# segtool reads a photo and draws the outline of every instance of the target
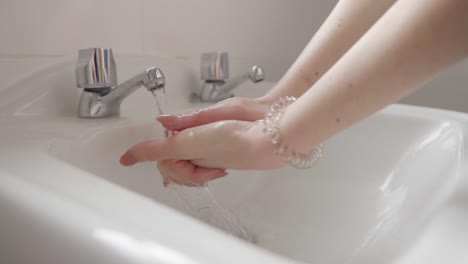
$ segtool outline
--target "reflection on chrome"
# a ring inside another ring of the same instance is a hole
[[[111,247],[123,254],[127,255],[129,258],[136,259],[147,262],[148,261],[159,263],[178,264],[195,264],[197,263],[181,253],[172,249],[151,241],[138,240],[122,232],[105,228],[99,228],[93,231],[93,237]]]

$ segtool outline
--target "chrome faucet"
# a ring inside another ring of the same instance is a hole
[[[139,88],[143,86],[149,91],[157,90],[165,87],[165,78],[161,70],[155,67],[151,67],[121,84],[117,85],[116,67],[112,51],[111,49],[97,48],[79,50],[78,59],[75,71],[77,86],[83,89],[79,103],[78,110],[78,116],[84,118],[100,118],[116,116],[120,115],[120,105],[124,99]]]
[[[262,67],[255,65],[250,68],[248,72],[235,78],[229,80],[229,70],[228,53],[224,52],[214,52],[212,53],[204,53],[201,57],[201,79],[203,80],[203,84],[192,93],[190,100],[193,102],[216,102],[235,96],[230,92],[245,81],[250,79],[254,83],[262,81],[264,78],[264,72]]]

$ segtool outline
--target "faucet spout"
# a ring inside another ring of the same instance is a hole
[[[232,97],[231,91],[246,81],[249,80],[255,83],[262,81],[264,78],[264,72],[262,67],[255,65],[250,68],[248,72],[237,77],[227,80],[217,80],[213,81],[207,80],[202,84],[201,90],[199,96],[192,95],[192,101],[200,101],[215,102],[223,100]]]
[[[133,77],[121,84],[117,85],[116,67],[112,51],[111,49],[95,48],[79,50],[76,72],[77,87],[84,88],[81,96],[78,108],[78,116],[85,118],[100,118],[116,116],[120,114],[120,106],[123,100],[138,89],[143,86],[149,91],[154,91],[165,87],[165,79],[164,75],[160,69],[155,67],[151,67]]]
[[[251,67],[248,72],[235,78],[229,79],[229,67],[228,52],[211,52],[202,54],[201,59],[200,72],[201,79],[204,81],[202,85],[194,90],[190,99],[193,102],[217,102],[232,97],[231,91],[233,90],[245,81],[250,79],[254,83],[261,82],[264,78],[264,72],[262,67],[256,65]]]
[[[151,67],[145,71],[135,76],[114,88],[111,89],[107,95],[102,98],[112,104],[119,104],[127,97],[138,89],[143,86],[149,91],[152,91],[164,88],[165,84],[165,79],[164,75],[160,69],[155,67]]]
[[[84,89],[81,96],[79,104],[78,113],[79,117],[88,118],[101,118],[114,116],[118,116],[120,113],[120,106],[124,99],[141,87],[145,87],[149,91],[153,91],[165,88],[165,79],[164,75],[160,69],[152,66],[145,71],[131,78],[120,85],[113,88],[89,89]]]
[[[240,85],[244,82],[248,80],[250,80],[254,83],[260,82],[264,79],[264,75],[263,70],[260,66],[255,65],[251,67],[248,72],[244,74],[224,82],[224,84],[219,87],[216,92],[218,93],[214,96],[219,96],[223,94],[227,94],[234,89]]]

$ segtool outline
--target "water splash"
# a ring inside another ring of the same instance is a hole
[[[255,244],[256,240],[254,235],[249,232],[241,222],[238,216],[225,207],[223,204],[218,201],[211,191],[208,183],[203,187],[189,187],[171,183],[168,187],[183,204],[193,217],[217,227],[231,234],[246,240]],[[161,89],[153,90],[152,92],[157,108],[157,114],[161,115],[166,113],[167,105],[167,99],[165,89]],[[166,130],[164,132],[165,137],[172,136],[175,132]]]
[[[250,232],[245,227],[241,222],[238,216],[228,209],[221,203],[216,198],[211,191],[208,185],[204,187],[189,187],[176,184],[170,184],[168,187],[183,204],[188,212],[195,218],[219,228],[233,235],[253,243],[256,243],[256,237]]]

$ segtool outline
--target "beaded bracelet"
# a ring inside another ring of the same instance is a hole
[[[264,119],[262,122],[264,126],[263,131],[271,137],[271,141],[275,148],[275,153],[280,156],[283,161],[298,169],[304,169],[309,168],[316,164],[322,156],[323,145],[321,144],[316,147],[310,152],[306,154],[297,153],[293,150],[290,150],[281,137],[279,130],[279,123],[286,108],[291,104],[296,101],[296,98],[292,96],[287,96],[281,98],[272,105],[266,114]]]

